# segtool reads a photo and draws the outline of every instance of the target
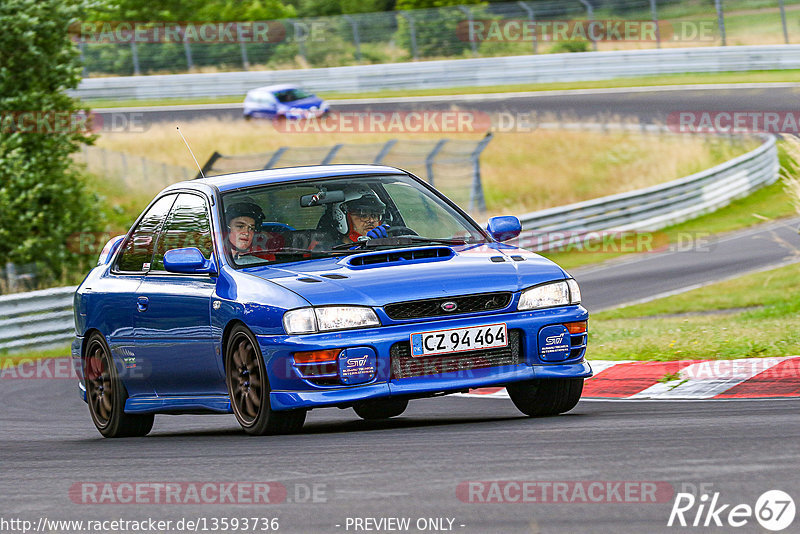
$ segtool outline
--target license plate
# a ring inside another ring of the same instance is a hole
[[[416,357],[463,352],[482,349],[504,347],[508,345],[507,336],[507,328],[505,323],[494,324],[472,327],[432,331],[412,334],[410,338],[411,350],[411,356]]]

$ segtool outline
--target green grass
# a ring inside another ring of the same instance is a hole
[[[752,274],[650,302],[593,314],[591,320],[589,347],[587,355],[588,359],[639,360],[726,359],[752,357],[772,357],[800,355],[800,297],[797,293],[797,281],[800,276],[800,264],[794,264],[773,270]]]
[[[593,81],[525,84],[409,90],[385,90],[372,92],[354,93],[319,92],[319,96],[328,99],[343,99],[409,96],[427,96],[494,93],[583,89],[639,87],[669,85],[789,82],[800,82],[800,70],[776,70],[772,71],[755,71],[697,74],[693,73],[635,77]],[[114,100],[100,99],[87,102],[94,108],[156,106],[234,103],[242,103],[244,95],[231,96],[142,100]]]
[[[65,345],[64,347],[60,348],[44,350],[33,350],[29,352],[25,352],[9,354],[0,354],[0,373],[12,366],[15,366],[23,361],[51,358],[67,357],[71,354],[69,345]]]

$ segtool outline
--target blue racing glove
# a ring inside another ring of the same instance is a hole
[[[378,226],[367,232],[366,236],[372,239],[379,238],[385,238],[389,236],[387,230],[390,226],[388,224],[384,224]]]

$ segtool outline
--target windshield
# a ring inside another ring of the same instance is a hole
[[[474,222],[464,217],[443,200],[408,176],[401,175],[327,179],[251,187],[222,194],[222,204],[226,227],[225,249],[234,265],[239,266],[300,261],[313,258],[339,256],[375,249],[401,248],[429,244],[461,245],[485,242],[486,238]]]
[[[286,103],[295,101],[310,97],[312,94],[308,93],[301,89],[297,88],[288,89],[274,92],[276,99],[281,103]]]

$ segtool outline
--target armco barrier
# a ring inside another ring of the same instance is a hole
[[[61,347],[67,345],[74,335],[73,300],[76,287],[62,287],[24,293],[0,296],[0,352],[16,352]]]
[[[292,70],[88,78],[83,79],[73,94],[83,99],[153,99],[243,95],[249,90],[259,86],[282,83],[298,84],[311,91],[340,92],[371,92],[387,89],[416,89],[598,80],[622,77],[681,73],[800,69],[800,45],[764,45],[753,46],[710,47],[553,54],[430,61]]]
[[[526,246],[540,234],[547,235],[563,231],[584,232],[603,230],[653,230],[688,219],[728,204],[731,200],[777,180],[779,167],[775,136],[762,134],[763,143],[757,149],[711,169],[653,187],[528,214],[520,217],[525,229],[520,240],[520,246]],[[0,296],[0,351],[15,352],[68,345],[73,333],[72,299],[76,287],[65,287],[25,293]],[[537,249],[545,248],[558,242],[542,242],[538,238]]]
[[[520,216],[524,231],[520,237],[520,247],[530,247],[534,242],[538,251],[562,244],[563,232],[569,232],[572,236],[598,231],[655,230],[693,218],[726,205],[736,198],[744,196],[761,187],[775,182],[780,174],[775,135],[761,134],[763,143],[756,149],[713,168],[659,185],[626,193],[613,195],[560,207],[543,210]]]

